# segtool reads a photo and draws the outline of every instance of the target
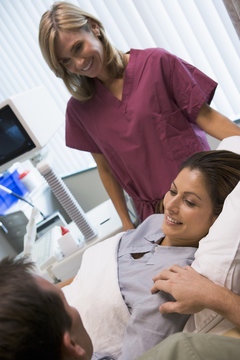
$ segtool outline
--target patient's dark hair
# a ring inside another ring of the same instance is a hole
[[[14,260],[7,258],[0,262],[0,359],[3,360],[41,360],[55,360],[61,359],[61,347],[65,330],[71,329],[71,319],[65,309],[61,297],[53,291],[42,289],[31,272],[33,268],[33,264],[23,259]]]
[[[207,151],[196,153],[191,156],[185,161],[183,163],[180,168],[180,171],[185,168],[188,168],[192,170],[199,170],[204,176],[206,182],[207,190],[213,203],[213,207],[214,215],[218,215],[221,213],[225,199],[228,195],[234,188],[240,180],[240,155],[236,153],[230,151],[224,150],[214,150],[210,151]]]

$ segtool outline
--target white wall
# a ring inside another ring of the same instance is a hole
[[[83,209],[86,212],[90,210],[104,201],[110,199],[103,185],[99,176],[97,168],[93,168],[88,170],[72,175],[63,178],[63,180],[66,185],[72,193]]]

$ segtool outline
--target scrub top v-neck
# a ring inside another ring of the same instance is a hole
[[[131,49],[130,58],[124,76],[122,99],[120,100],[110,93],[99,80],[95,79],[95,96],[84,104],[73,98],[69,99],[66,115],[66,145],[84,151],[104,154],[110,165],[113,173],[119,183],[133,199],[141,221],[153,213],[157,201],[163,197],[177,173],[181,163],[192,153],[209,149],[205,134],[195,123],[198,112],[203,104],[211,102],[217,84],[196,68],[175,56],[162,49],[153,49],[139,50]]]
[[[123,82],[122,96],[121,100],[119,99],[115,96],[97,79],[95,79],[96,96],[100,96],[101,100],[103,100],[107,105],[122,109],[123,112],[125,112],[125,106],[128,102],[128,98],[131,94],[133,86],[134,80],[134,66],[131,64],[134,63],[134,57],[129,56],[129,61],[126,68],[124,75]]]

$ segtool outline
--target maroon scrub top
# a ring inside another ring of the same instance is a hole
[[[89,101],[82,103],[72,97],[68,102],[66,114],[66,146],[94,153],[102,153],[107,159],[118,182],[133,199],[140,219],[144,219],[154,212],[154,208],[158,200],[162,198],[169,189],[171,183],[177,175],[180,164],[191,154],[200,151],[209,149],[205,134],[195,123],[196,118],[201,107],[205,103],[210,103],[214,94],[217,84],[203,73],[196,68],[177,57],[160,48],[142,50],[131,49],[130,58],[125,73],[122,100],[118,100],[102,84],[99,80],[94,79],[96,91],[94,97]]]

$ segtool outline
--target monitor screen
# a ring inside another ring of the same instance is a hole
[[[36,147],[32,140],[23,127],[12,110],[9,105],[7,105],[0,109],[0,165],[12,160],[21,155],[22,155]]]
[[[0,173],[4,172],[12,165],[17,162],[36,159],[40,154],[61,125],[64,123],[64,114],[61,113],[55,101],[44,86],[39,86],[11,96],[0,104]]]

